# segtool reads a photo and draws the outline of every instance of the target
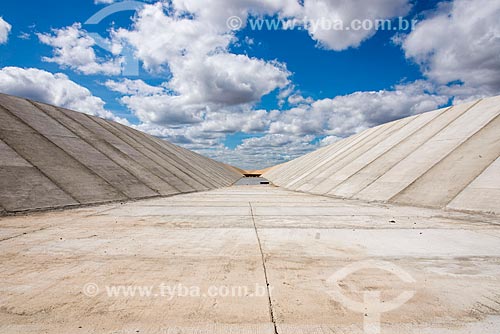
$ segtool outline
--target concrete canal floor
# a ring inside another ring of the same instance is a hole
[[[233,186],[207,192],[68,210],[0,218],[0,333],[321,333],[497,333],[500,326],[500,221],[497,217],[322,197],[288,191],[268,185]]]

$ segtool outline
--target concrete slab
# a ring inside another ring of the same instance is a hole
[[[80,127],[79,131],[74,131],[74,138],[55,136],[49,133],[47,137],[53,142],[105,180],[122,193],[131,199],[155,196],[159,194],[140,182],[137,178],[100,151],[95,148],[84,139],[78,136],[82,129]],[[78,128],[74,121],[66,117],[54,107],[49,105],[37,104],[33,104],[40,110],[46,112],[47,116],[57,121],[64,126],[69,125],[68,130]]]
[[[170,182],[173,176],[169,171],[121,139],[103,127],[91,117],[87,115],[63,109],[59,109],[66,115],[76,121],[93,133],[94,140],[102,140],[111,145],[113,149],[119,152],[123,156],[136,162],[144,167],[158,178],[160,179],[157,187],[161,187],[160,194],[165,195],[170,195],[180,193],[181,191],[173,186]]]
[[[303,178],[305,173],[311,172],[311,168],[307,167],[317,166],[317,164],[323,164],[325,163],[322,158],[322,156],[327,156],[328,152],[341,148],[337,146],[343,146],[348,144],[345,142],[337,142],[338,145],[333,145],[321,148],[314,152],[312,152],[296,159],[296,163],[288,169],[284,170],[280,173],[274,176],[275,181],[281,184],[284,182],[288,182],[287,187],[291,187],[302,178]],[[353,137],[352,140],[356,140]]]
[[[138,161],[135,160],[133,156],[128,155],[118,149],[102,137],[91,131],[80,123],[63,113],[62,109],[56,108],[45,104],[35,103],[38,107],[76,134],[91,146],[103,154],[109,159],[131,174],[139,181],[144,184],[144,188],[133,194],[134,198],[141,197],[144,192],[148,193],[148,188],[154,192],[150,196],[161,195],[167,195],[177,192],[162,179],[149,170]],[[128,181],[124,180],[122,182],[129,182],[133,184],[133,178],[128,178]],[[133,188],[126,191],[132,193]],[[82,121],[87,119],[82,116]]]
[[[81,204],[91,204],[172,195],[210,189],[230,185],[242,176],[236,169],[170,144],[160,143],[160,140],[121,125],[92,116],[0,93],[0,199],[0,214],[13,213],[27,210],[52,209]]]
[[[188,192],[195,191],[196,188],[190,186],[175,173],[179,170],[175,166],[148,148],[145,143],[139,142],[129,136],[126,132],[118,130],[106,121],[105,120],[96,118],[94,121],[101,125],[104,128],[131,147],[153,162],[156,166],[155,170],[159,170],[166,182],[179,192]]]
[[[204,180],[195,175],[186,172],[184,167],[179,164],[179,160],[173,155],[167,154],[166,150],[162,150],[156,146],[154,141],[148,136],[125,126],[113,123],[109,125],[117,128],[127,135],[139,148],[142,151],[150,151],[151,156],[159,157],[162,164],[165,164],[174,175],[181,180],[183,185],[181,185],[177,182],[176,188],[185,191],[189,191],[198,190],[198,191],[211,189],[208,186],[204,185]]]
[[[321,172],[317,174],[315,178],[308,181],[302,186],[297,188],[297,190],[302,191],[311,192],[317,194],[324,194],[320,189],[315,189],[318,187],[326,180],[327,180],[329,175],[334,171],[337,164],[344,164],[350,161],[350,159],[353,155],[358,156],[375,145],[384,138],[385,135],[395,130],[396,126],[398,130],[402,125],[396,124],[399,122],[392,122],[375,128],[373,132],[369,132],[369,135],[362,140],[356,143],[342,153],[322,168]]]
[[[35,131],[46,136],[53,136],[70,137],[75,138],[77,136],[55,120],[40,112],[33,103],[21,98],[0,94],[0,105],[20,119],[28,125]],[[25,131],[24,127],[18,130]],[[5,129],[9,131],[9,128]]]
[[[313,165],[308,164],[304,166],[300,162],[296,163],[294,161],[281,165],[280,168],[275,168],[270,172],[265,174],[270,176],[270,178],[278,185],[285,186],[290,189],[296,190],[308,180],[312,178],[332,160],[337,156],[341,154],[350,147],[354,145],[358,142],[369,136],[372,131],[379,131],[380,126],[375,128],[370,129],[359,134],[346,139],[346,140],[332,144],[324,153],[320,152],[319,153],[313,152],[308,155],[309,157],[318,155],[318,161]],[[288,168],[292,168],[295,164],[302,172],[301,174],[297,175],[292,179],[285,178],[281,181],[280,177]]]
[[[220,169],[218,170],[212,166],[212,162],[194,153],[157,138],[154,140],[164,149],[172,154],[177,156],[181,161],[184,161],[184,166],[190,166],[188,167],[184,167],[188,170],[196,171],[197,174],[204,176],[205,182],[209,184],[211,188],[215,188],[223,186],[227,186],[231,184],[231,182],[225,181],[223,176],[221,179]],[[193,163],[189,165],[188,164],[189,161],[193,161]],[[212,174],[214,177],[210,177]]]
[[[2,207],[9,212],[16,212],[37,209],[46,209],[53,208],[54,203],[63,207],[67,206],[78,205],[78,201],[70,196],[34,167],[6,166],[0,166],[0,189],[3,189],[0,193],[0,202]]]
[[[390,200],[394,202],[414,205],[429,206],[434,205],[444,207],[477,178],[497,159],[500,152],[500,141],[498,137],[498,132],[500,128],[500,116],[498,116],[475,134],[467,141],[438,163],[430,170],[397,195]],[[429,184],[434,184],[433,192],[429,192]]]
[[[118,192],[105,181],[84,166],[46,138],[33,130],[14,116],[4,109],[0,109],[0,113],[3,114],[3,118],[8,120],[8,123],[15,124],[15,128],[22,131],[16,131],[2,130],[0,133],[0,138],[21,156],[40,171],[55,184],[74,199],[80,203],[93,203],[101,201],[108,201],[124,199],[126,197]],[[53,207],[62,206],[62,203],[55,202]],[[11,181],[16,179],[11,177]]]
[[[313,166],[306,166],[310,167],[310,171],[304,170],[304,177],[300,177],[299,181],[295,183],[294,180],[288,180],[291,181],[290,189],[297,190],[305,189],[309,180],[313,180],[326,169],[327,169],[329,165],[335,161],[353,147],[368,140],[385,129],[387,125],[382,125],[365,131],[358,136],[348,138],[337,146],[333,144],[333,150],[326,155],[324,155],[324,159],[320,162]],[[273,172],[278,174],[285,168],[277,168]],[[283,186],[280,182],[275,184]],[[266,173],[263,177],[268,177]],[[275,182],[274,178],[269,178]],[[292,163],[288,164],[292,166]]]
[[[500,220],[493,216],[331,198],[293,192],[270,186],[236,186],[206,192],[26,216],[0,218],[0,332],[5,333],[137,333],[364,333],[365,318],[371,319],[371,311],[354,311],[333,293],[335,285],[331,278],[352,267],[360,269],[337,281],[346,297],[362,302],[365,291],[380,293],[384,305],[406,291],[414,292],[412,298],[393,310],[381,313],[381,333],[477,333],[496,334],[500,323],[500,248]],[[410,276],[412,281],[403,281],[397,276],[398,270]],[[396,268],[396,274],[385,271]]]
[[[24,159],[17,154],[17,153],[1,140],[0,141],[0,166],[23,167],[34,167],[30,164]]]
[[[245,177],[247,178],[242,178],[238,181],[237,181],[235,185],[260,185],[264,183],[269,183],[269,181],[267,179],[259,177]]]
[[[357,173],[346,180],[336,188],[334,189],[333,194],[338,196],[349,197],[353,197],[374,182],[402,160],[408,156],[419,147],[468,110],[465,108],[455,108],[451,109],[448,108],[439,110],[441,114],[435,118],[424,127],[402,142],[392,148],[385,154],[366,166]]]
[[[325,171],[323,175],[326,175],[326,179],[313,188],[308,191],[318,194],[325,194],[342,181],[333,177],[336,171],[341,170],[355,161],[367,152],[375,150],[379,145],[383,144],[384,140],[391,137],[409,124],[416,120],[415,116],[395,122],[391,123],[387,130],[363,145],[356,147],[347,154],[339,161],[335,165],[330,166],[329,170]]]
[[[500,96],[497,96],[438,110],[399,120],[370,129],[321,149],[308,155],[275,167],[262,175],[276,185],[293,190],[321,195],[360,199],[368,201],[391,202],[416,206],[445,208],[498,214],[500,208],[500,203],[497,199],[500,192],[500,185],[494,173],[495,169],[489,167],[500,157],[500,124],[498,120],[500,116]]]
[[[389,136],[373,148],[333,174],[330,178],[331,182],[329,182],[332,189],[326,193],[330,194],[335,194],[336,188],[365,167],[384,155],[394,147],[403,142],[427,125],[437,117],[443,113],[443,109],[438,111],[422,114],[415,118],[400,129]]]
[[[500,97],[481,101],[469,109],[470,103],[455,107],[468,109],[468,111],[407,157],[395,166],[376,181],[355,196],[363,199],[386,201],[392,198],[409,186],[423,174],[430,170],[438,163],[461,145],[482,128],[492,121],[500,112]],[[428,184],[428,192],[435,188],[432,184]]]
[[[496,214],[500,214],[500,158],[497,158],[483,173],[459,194],[457,196],[448,206],[449,209],[476,211],[481,211]]]

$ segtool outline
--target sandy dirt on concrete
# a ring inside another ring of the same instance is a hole
[[[239,186],[209,192],[65,211],[0,218],[0,333],[332,333],[369,333],[374,315],[405,291],[413,292],[412,298],[391,311],[380,312],[380,333],[497,333],[500,326],[500,224],[498,217],[473,215],[457,212],[378,204],[336,199],[291,192],[270,186]],[[347,299],[365,305],[367,310],[354,310],[333,293],[337,288]],[[381,307],[374,310],[363,297],[368,293],[377,293]],[[405,281],[387,269],[395,268],[412,280]],[[340,273],[357,265],[357,270],[338,280]]]

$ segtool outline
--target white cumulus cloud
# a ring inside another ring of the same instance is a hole
[[[311,24],[307,28],[312,38],[317,41],[323,48],[339,51],[347,49],[351,47],[358,47],[364,41],[376,34],[374,23],[378,20],[383,20],[406,15],[411,8],[410,1],[404,0],[304,0],[304,5],[303,14]],[[373,25],[370,29],[358,29],[358,26],[354,26],[355,30],[351,25],[354,20],[358,23],[362,23],[366,20]]]
[[[23,97],[50,104],[113,120],[127,124],[126,120],[118,118],[109,111],[105,109],[105,102],[100,98],[95,96],[86,88],[70,80],[66,75],[61,73],[53,74],[43,70],[32,68],[25,69],[16,67],[5,67],[0,70],[0,92]]]
[[[131,30],[119,29],[113,33],[114,40],[124,41],[136,48],[136,55],[143,63],[146,69],[153,72],[168,72],[172,78],[163,84],[164,91],[147,94],[129,94],[120,100],[144,122],[172,126],[199,123],[211,117],[212,113],[236,111],[260,101],[262,97],[277,89],[282,89],[288,86],[290,73],[283,64],[231,53],[227,50],[234,37],[233,32],[227,32],[228,28],[204,17],[212,18],[196,4],[186,3],[171,5],[160,3],[146,6],[138,15]],[[186,9],[193,10],[197,16],[193,18],[185,14]]]
[[[488,0],[456,0],[441,3],[436,10],[430,13],[427,18],[420,22],[411,34],[398,38],[407,57],[413,60],[420,65],[424,74],[431,80],[442,85],[442,92],[451,95],[456,95],[458,100],[475,99],[481,97],[500,93],[500,2]]]
[[[120,56],[113,59],[100,59],[96,54],[94,48],[96,44],[95,40],[86,33],[82,28],[80,23],[76,23],[71,26],[59,29],[54,29],[51,34],[38,34],[39,39],[42,43],[50,46],[54,49],[52,57],[44,57],[43,61],[55,63],[65,68],[70,68],[87,75],[96,74],[102,74],[115,75],[120,74],[123,60]]]
[[[120,81],[107,80],[104,84],[107,88],[113,91],[126,95],[132,95],[145,96],[164,93],[165,89],[162,87],[158,87],[149,85],[142,80],[136,80],[124,79]]]
[[[178,9],[186,12],[195,13],[198,19],[209,23],[220,30],[228,29],[226,25],[228,18],[236,16],[242,20],[242,28],[247,27],[248,17],[255,17],[268,18],[277,16],[282,19],[305,23],[307,23],[305,27],[311,36],[323,48],[339,51],[358,46],[376,33],[375,28],[367,29],[351,29],[351,23],[355,20],[363,21],[368,20],[373,23],[377,20],[384,20],[406,15],[411,9],[411,0],[304,0],[303,1],[291,0],[217,0],[211,1],[209,6],[198,0],[173,0],[173,5]],[[336,23],[341,23],[342,30]]]
[[[246,168],[262,168],[281,163],[371,127],[394,120],[428,111],[434,110],[447,103],[449,97],[435,92],[433,85],[423,80],[410,83],[401,84],[387,90],[358,92],[352,94],[314,101],[310,98],[302,98],[299,105],[287,110],[274,110],[270,111],[245,109],[237,110],[218,110],[201,114],[198,119],[189,126],[167,127],[151,123],[144,123],[138,127],[139,129],[177,143],[211,157]],[[222,144],[226,134],[237,132],[252,133],[258,137],[245,139],[233,149],[227,148]],[[155,103],[144,105],[144,109],[153,108]]]
[[[214,159],[243,168],[250,169],[259,169],[276,165],[301,156],[319,148],[318,144],[310,143],[314,140],[314,136],[299,137],[290,135],[278,134],[267,134],[263,136],[245,139],[236,148],[232,149],[222,146],[208,149],[204,148],[198,149],[197,151]]]
[[[449,97],[436,93],[431,93],[434,89],[432,85],[424,81],[417,81],[412,83],[397,85],[393,89],[376,91],[365,91],[337,97],[318,100],[308,104],[303,104],[289,110],[281,112],[271,125],[269,129],[270,133],[292,134],[297,136],[313,134],[318,136],[325,135],[331,136],[346,137],[370,127],[405,117],[436,109],[440,106],[447,103]]]
[[[0,44],[4,44],[7,43],[8,39],[8,37],[12,28],[12,26],[1,17],[0,18]]]
[[[136,14],[130,27],[110,30],[109,41],[118,50],[107,58],[97,57],[95,41],[78,24],[39,35],[40,40],[54,48],[53,56],[45,60],[84,74],[119,74],[122,59],[117,55],[121,46],[131,46],[145,70],[164,79],[161,84],[153,85],[142,80],[107,80],[102,84],[110,90],[122,94],[120,102],[136,115],[141,122],[136,128],[171,141],[223,161],[247,168],[258,168],[278,164],[373,126],[440,107],[453,96],[459,101],[500,91],[499,40],[499,1],[477,0],[458,0],[445,2],[418,24],[414,32],[396,37],[407,57],[419,64],[428,80],[400,84],[386,90],[357,92],[352,94],[316,100],[304,95],[291,81],[292,75],[284,63],[232,53],[232,47],[241,44],[240,33],[227,27],[227,18],[239,15],[245,28],[251,18],[272,18],[339,22],[349,25],[353,20],[383,20],[408,15],[414,0],[213,0],[209,3],[197,0],[170,0],[147,5]],[[339,51],[358,47],[377,32],[373,29],[345,30],[325,29],[321,26],[306,25],[309,35],[323,49]],[[256,107],[264,96],[277,92],[278,107],[289,106],[284,110],[264,110]],[[224,146],[227,135],[237,133],[251,134],[256,137],[242,140],[234,149]],[[88,93],[83,100],[105,113],[104,102]],[[63,95],[56,93],[35,90],[38,94]],[[94,0],[100,3],[112,3],[112,0]]]

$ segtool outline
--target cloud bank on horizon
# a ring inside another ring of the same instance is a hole
[[[184,146],[216,159],[245,168],[256,169],[278,164],[373,126],[447,105],[500,94],[500,2],[487,0],[425,1],[425,5],[408,0],[214,0],[208,3],[195,0],[172,0],[168,1],[148,1],[135,12],[120,13],[116,21],[106,20],[99,27],[99,40],[92,27],[85,24],[87,17],[76,16],[72,22],[59,22],[57,13],[47,19],[51,24],[34,21],[30,24],[20,18],[22,10],[14,3],[6,13],[0,12],[0,51],[6,56],[0,63],[0,92],[18,95],[118,121]],[[324,22],[372,22],[387,20],[394,22],[401,19],[419,20],[412,31],[380,31],[369,25],[362,29],[334,29],[324,27]],[[294,31],[255,31],[250,24],[259,18],[283,24],[292,20],[322,23],[318,25],[304,23]],[[139,66],[139,75],[127,75],[123,70],[132,60],[123,55],[130,49]],[[97,11],[119,1],[107,0],[89,0],[84,9]],[[370,71],[376,71],[382,61],[386,63],[387,80],[374,78]],[[340,71],[352,71],[353,78],[337,78]],[[237,28],[228,24],[228,17],[241,20]],[[20,57],[24,47],[33,54]],[[281,51],[274,45],[287,46]]]

